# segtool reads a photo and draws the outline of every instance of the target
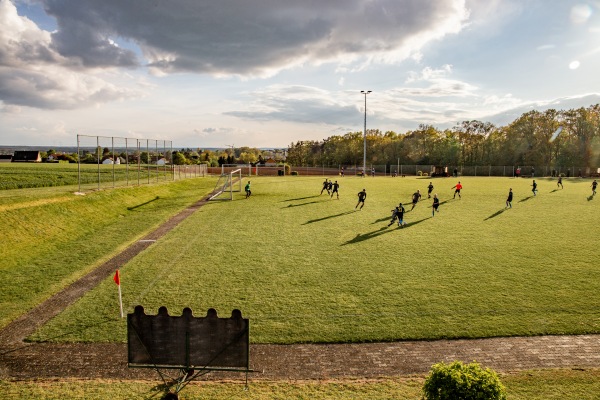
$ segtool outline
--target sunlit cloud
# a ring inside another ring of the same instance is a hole
[[[571,10],[570,17],[571,21],[575,24],[583,24],[588,21],[592,14],[592,9],[589,5],[585,4],[579,4],[572,7]]]
[[[580,66],[580,62],[576,60],[574,61],[573,61],[569,64],[569,68],[572,70],[578,69]]]

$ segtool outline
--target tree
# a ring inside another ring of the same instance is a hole
[[[189,163],[187,159],[183,153],[176,151],[174,152],[173,153],[173,161],[172,161],[174,165],[184,165]]]

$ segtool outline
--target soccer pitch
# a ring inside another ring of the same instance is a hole
[[[600,266],[597,260],[599,198],[591,198],[590,180],[566,179],[562,190],[551,179],[537,178],[539,192],[535,198],[531,192],[531,179],[495,178],[450,178],[330,177],[340,183],[340,201],[320,194],[323,177],[251,177],[253,195],[245,200],[243,192],[234,195],[234,201],[214,201],[201,208],[172,231],[120,269],[125,312],[131,312],[138,303],[151,315],[162,305],[167,306],[171,315],[180,315],[183,307],[191,307],[196,316],[204,316],[208,308],[215,308],[221,317],[228,316],[235,307],[251,322],[250,338],[253,343],[354,342],[555,334],[578,334],[600,332]],[[67,341],[126,341],[126,321],[118,317],[117,289],[110,278],[33,335],[34,340]],[[406,228],[388,227],[392,208],[401,201],[409,211],[411,196],[418,188],[424,196],[414,209],[405,214]],[[430,181],[441,201],[440,212],[433,217],[426,189]],[[368,194],[363,211],[355,211],[358,192],[364,188]],[[513,209],[504,209],[509,187],[514,191]],[[457,180],[463,182],[462,199],[452,198]]]

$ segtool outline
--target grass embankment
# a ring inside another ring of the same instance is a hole
[[[168,183],[93,192],[83,196],[74,195],[75,187],[47,188],[0,191],[0,212],[5,230],[0,246],[0,258],[2,262],[0,269],[0,323],[1,327],[74,281],[187,206],[200,199],[214,187],[215,181],[212,177]]]
[[[286,382],[251,382],[246,392],[242,383],[214,383],[206,382],[190,384],[180,393],[180,397],[188,400],[209,398],[214,400],[237,399],[259,400],[276,399],[309,399],[313,400],[328,399],[365,399],[376,400],[380,399],[411,400],[421,399],[421,388],[424,382],[424,376],[410,378],[386,379],[374,381],[334,381],[294,383]],[[600,392],[600,369],[583,370],[550,370],[530,371],[499,375],[507,390],[508,399],[515,400],[588,400],[597,399]],[[45,400],[57,399],[146,399],[157,393],[155,383],[87,380],[85,381],[33,380],[31,381],[0,381],[0,393],[9,398]]]
[[[340,201],[320,195],[322,177],[252,178],[253,196],[246,201],[240,193],[233,202],[211,202],[121,269],[123,297],[127,313],[140,303],[152,315],[164,304],[174,316],[186,306],[202,317],[210,306],[216,308],[220,316],[228,316],[235,307],[251,320],[251,341],[255,343],[348,342],[554,334],[576,334],[600,332],[600,264],[596,264],[599,198],[591,199],[590,180],[566,179],[564,190],[556,190],[556,182],[539,178],[539,194],[534,198],[530,191],[531,180],[504,178],[463,178],[463,199],[452,199],[454,179],[433,179],[442,204],[438,215],[431,217],[430,200],[425,199],[406,215],[406,228],[387,227],[391,208],[400,201],[408,203],[416,188],[425,193],[430,179],[400,178],[341,178]],[[126,341],[126,321],[117,319],[115,284],[109,279],[34,335],[34,340],[99,341]],[[355,211],[356,193],[364,187],[369,194],[363,211]],[[513,209],[505,210],[505,200],[510,186],[514,191]]]

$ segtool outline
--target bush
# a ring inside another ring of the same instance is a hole
[[[466,365],[459,361],[456,361],[450,364],[440,363],[433,365],[431,371],[424,384],[423,389],[424,398],[428,400],[445,400],[456,399],[473,400],[477,399],[496,400],[506,400],[506,391],[495,372],[487,368],[483,369],[478,363],[474,362]]]
[[[285,175],[290,175],[291,168],[290,165],[286,164],[284,165]]]
[[[425,172],[421,175],[426,177],[429,175],[427,174],[429,173]]]
[[[298,172],[296,171],[292,171],[291,174],[293,176],[297,176],[298,174]]]
[[[417,175],[419,176],[423,176],[423,172],[419,170],[418,172],[417,170]]]

